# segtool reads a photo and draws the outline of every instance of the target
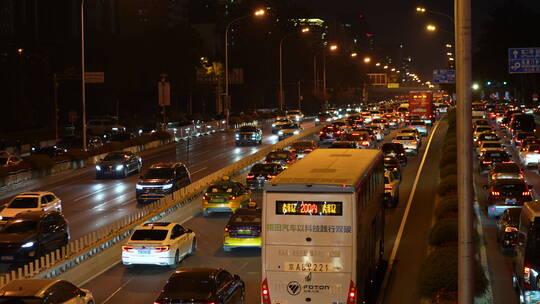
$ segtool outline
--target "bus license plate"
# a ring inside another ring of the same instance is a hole
[[[327,272],[331,271],[330,268],[330,264],[328,263],[313,263],[291,262],[285,262],[285,271],[290,272]]]

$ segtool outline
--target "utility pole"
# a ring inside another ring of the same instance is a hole
[[[474,258],[472,233],[473,221],[473,201],[472,152],[471,88],[471,0],[455,0],[455,10],[456,74],[457,100],[457,110],[456,117],[457,133],[458,195],[459,221],[458,280],[459,284],[458,291],[458,304],[474,304],[474,277],[473,264]]]
[[[82,95],[82,138],[83,142],[82,145],[85,152],[87,149],[87,136],[86,113],[86,104],[85,81],[85,37],[84,24],[85,26],[84,17],[84,0],[81,0],[80,18],[81,22],[81,73]]]
[[[301,80],[298,80],[298,110],[301,110],[301,103],[302,99],[301,90]]]

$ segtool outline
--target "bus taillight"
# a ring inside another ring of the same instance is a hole
[[[267,281],[267,279],[264,279],[262,283],[262,288],[261,292],[262,296],[262,304],[271,304],[270,296]]]
[[[347,300],[347,304],[354,304],[358,303],[356,301],[357,297],[357,293],[354,282],[352,281],[351,280]]]

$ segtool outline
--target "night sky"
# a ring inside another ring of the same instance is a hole
[[[415,7],[420,4],[434,10],[446,13],[453,16],[453,0],[426,0],[422,1],[410,0],[337,0],[333,1],[321,0],[308,0],[314,12],[332,12],[336,13],[358,11],[364,13],[371,28],[371,32],[375,33],[379,45],[397,45],[403,42],[405,53],[413,56],[415,71],[420,73],[422,80],[431,80],[432,70],[436,68],[446,68],[447,63],[444,46],[447,42],[453,41],[453,26],[447,18],[435,15],[418,15],[415,11]],[[488,18],[491,11],[506,0],[472,0],[473,10],[473,46],[479,35],[482,23]],[[515,0],[533,9],[540,10],[540,0]],[[427,23],[435,23],[440,30],[436,33],[428,33],[423,29]]]

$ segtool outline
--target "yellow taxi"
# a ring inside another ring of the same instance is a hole
[[[261,230],[262,226],[261,222],[262,212],[260,208],[257,208],[255,202],[250,202],[247,208],[243,208],[237,209],[235,213],[231,217],[226,227],[225,228],[223,248],[225,252],[229,252],[235,248],[244,248],[249,247],[262,248],[262,241]]]
[[[229,213],[234,212],[238,209],[247,205],[250,200],[250,191],[240,182],[231,181],[228,177],[224,177],[222,181],[211,186],[207,190],[203,198],[202,203],[203,216],[207,216],[213,213],[222,213],[226,212]]]

